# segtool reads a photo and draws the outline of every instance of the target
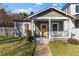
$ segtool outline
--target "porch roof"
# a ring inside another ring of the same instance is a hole
[[[30,20],[29,19],[25,20],[21,19],[16,19],[18,20],[14,20],[12,21],[19,22],[30,22]]]
[[[77,14],[75,16],[77,21],[78,18],[79,20],[79,14]]]
[[[70,19],[66,17],[40,17],[36,18],[39,19],[35,21],[37,21],[47,21],[51,19],[51,21],[64,21]],[[43,19],[44,19],[45,20],[43,20]]]
[[[64,17],[73,18],[74,20],[75,17],[74,16],[67,13],[54,7],[50,6],[49,7],[42,10],[28,17],[29,18],[35,17],[35,16],[39,15],[39,14],[44,12],[50,9],[53,9],[60,13],[61,14],[66,16]]]

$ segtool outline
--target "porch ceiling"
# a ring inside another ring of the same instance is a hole
[[[70,19],[66,17],[38,17],[36,21],[47,21],[51,19],[51,21],[64,21]]]

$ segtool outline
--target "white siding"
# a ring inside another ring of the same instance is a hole
[[[65,21],[64,22],[64,31],[68,31],[68,20],[67,20]]]
[[[71,15],[75,15],[76,13],[76,7],[75,9],[76,4],[71,4],[70,7],[70,13]]]
[[[69,23],[67,19],[65,22],[64,20],[64,31],[68,31],[69,29]],[[74,31],[72,29],[75,27],[73,21],[72,23],[71,19],[69,19],[70,21],[71,29],[70,27],[71,31]]]

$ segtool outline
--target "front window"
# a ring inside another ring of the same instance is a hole
[[[76,5],[76,13],[79,13],[79,5]]]
[[[53,24],[53,31],[57,31],[57,24]]]
[[[54,31],[58,31],[58,23],[52,23],[52,30]]]

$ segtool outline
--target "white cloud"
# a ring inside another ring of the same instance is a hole
[[[34,3],[37,5],[43,5],[43,3]]]
[[[61,7],[56,7],[59,9],[61,9]]]
[[[51,5],[57,8],[61,9],[61,8],[63,5],[62,4],[54,3]]]
[[[64,6],[62,5],[64,4],[59,4],[60,7]]]
[[[23,9],[16,9],[11,12],[13,13],[21,13],[25,12],[26,14],[27,10]]]
[[[32,10],[32,8],[27,8],[29,9],[16,9],[11,12],[13,13],[28,13],[29,14]]]
[[[54,6],[63,6],[63,4],[55,3],[51,4]]]
[[[35,3],[35,6],[33,7],[39,7],[43,5],[43,3]]]
[[[59,4],[59,6],[62,6],[62,4]]]
[[[55,3],[51,4],[54,6],[58,6],[59,5]]]

